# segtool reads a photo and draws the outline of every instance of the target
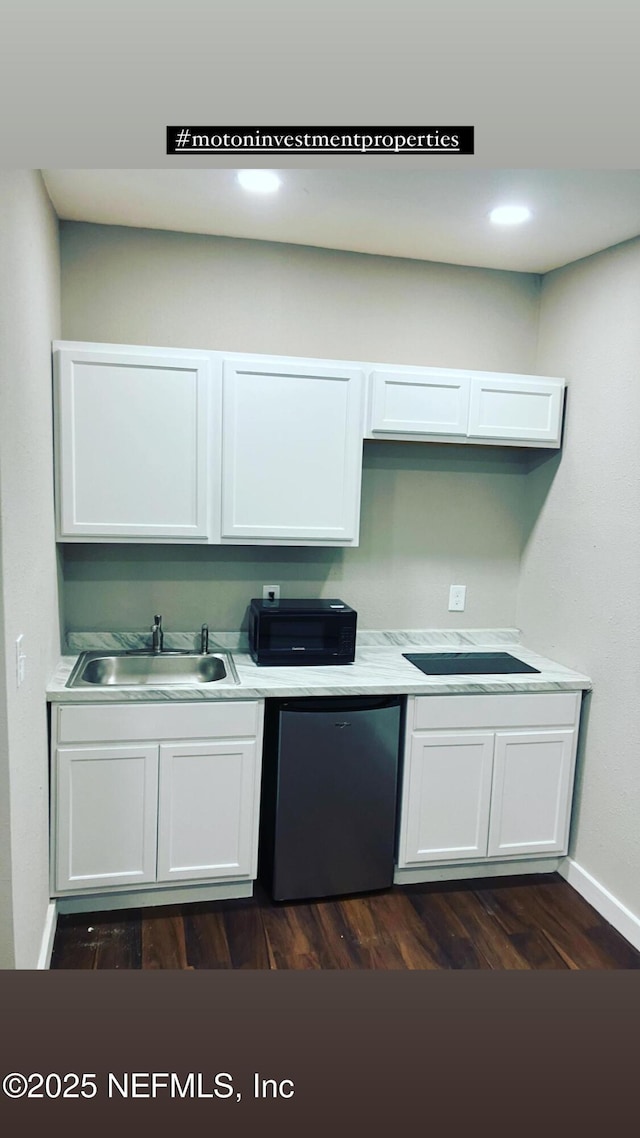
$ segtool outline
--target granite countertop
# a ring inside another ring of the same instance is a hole
[[[372,631],[358,632],[356,656],[354,664],[335,666],[258,667],[250,658],[243,634],[211,633],[210,651],[231,651],[240,683],[221,681],[207,685],[182,684],[169,687],[121,687],[69,688],[65,686],[80,652],[86,650],[113,651],[140,647],[144,642],[139,633],[86,633],[69,635],[67,653],[62,656],[47,687],[47,699],[52,702],[87,703],[170,700],[175,701],[254,699],[274,697],[404,694],[457,694],[589,690],[592,684],[588,677],[530,651],[520,643],[518,629]],[[507,650],[538,669],[539,673],[472,676],[427,676],[402,656],[404,652],[475,650]],[[194,634],[176,633],[166,637],[166,647],[194,649]]]

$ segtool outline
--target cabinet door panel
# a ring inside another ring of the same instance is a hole
[[[56,885],[59,890],[97,888],[150,882],[155,880],[158,746],[123,746],[114,747],[60,748],[57,753],[57,868]]]
[[[357,544],[362,456],[362,374],[358,371],[294,365],[289,361],[267,364],[257,360],[225,362],[223,374],[223,476],[222,541],[304,543]]]
[[[257,770],[255,741],[241,740],[203,744],[163,744],[160,748],[160,781],[158,847],[158,881],[229,876],[255,877],[257,865]]]
[[[415,734],[411,741],[408,766],[404,778],[399,866],[409,866],[416,863],[463,860],[472,860],[486,855],[492,772],[493,734]]]
[[[100,351],[64,349],[56,352],[58,499],[60,537],[162,539],[207,540],[210,528],[210,362],[206,356],[197,357]]]
[[[491,819],[488,851],[490,856],[502,856],[543,853],[566,853],[576,740],[576,732],[571,730],[557,732],[497,733],[496,740]]]
[[[374,371],[371,376],[371,416],[370,433],[374,436],[387,434],[416,436],[429,435],[466,436],[469,398],[469,377],[465,375],[455,376],[448,374]]]
[[[562,403],[564,390],[562,383],[533,378],[505,378],[473,378],[471,384],[468,433],[470,438],[498,439],[520,441],[526,444],[560,445]]]

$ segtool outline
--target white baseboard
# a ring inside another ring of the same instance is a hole
[[[57,905],[54,900],[48,905],[40,950],[36,967],[37,970],[48,970],[50,965],[55,935],[57,920]]]
[[[640,952],[640,919],[589,873],[568,856],[558,870],[559,874],[597,910],[603,918],[607,921],[636,949]]]

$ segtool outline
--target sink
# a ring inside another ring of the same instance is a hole
[[[237,685],[239,681],[231,655],[223,652],[206,653],[208,654],[123,652],[106,653],[93,651],[81,654],[65,686],[71,688],[115,686],[139,687],[143,686],[158,687],[182,685],[207,685],[226,680]]]

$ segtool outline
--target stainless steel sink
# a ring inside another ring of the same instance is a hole
[[[161,687],[183,685],[187,686],[212,684],[224,680],[236,684],[240,683],[231,655],[224,652],[202,654],[174,653],[112,652],[82,652],[65,686],[71,688],[110,686],[138,687],[143,686]]]

